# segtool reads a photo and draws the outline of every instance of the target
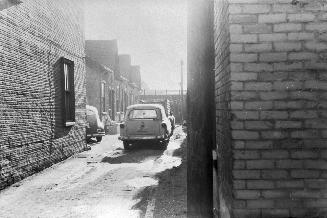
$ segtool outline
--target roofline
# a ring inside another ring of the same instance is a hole
[[[103,65],[96,61],[91,58],[92,57],[87,56],[85,57],[86,59],[87,60],[93,63],[99,67],[103,69],[101,70],[103,70],[109,73],[114,73],[114,72],[110,67]]]

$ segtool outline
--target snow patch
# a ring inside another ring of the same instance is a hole
[[[123,181],[128,185],[128,186],[136,188],[142,188],[144,187],[158,185],[158,180],[152,179],[154,178],[144,177],[139,177],[132,179]]]

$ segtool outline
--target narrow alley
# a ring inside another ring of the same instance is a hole
[[[186,172],[179,182],[183,186],[175,187],[165,182],[171,179],[170,169],[177,169],[181,164],[182,160],[180,147],[186,136],[181,127],[178,127],[165,151],[152,149],[150,145],[141,144],[127,152],[123,150],[122,142],[118,141],[118,135],[106,135],[100,143],[91,143],[91,150],[80,153],[41,172],[25,179],[0,192],[0,217],[12,218],[17,217],[42,217],[46,218],[55,217],[124,217],[128,218],[137,217],[154,217],[157,212],[160,218],[163,212],[172,210],[172,206],[177,208],[173,211],[180,213],[181,217],[185,217],[186,209]],[[179,192],[181,201],[174,205],[166,205],[161,201],[156,204],[156,196],[171,199],[170,193],[161,193],[168,189],[162,186],[168,186],[174,188],[175,192]],[[160,193],[155,193],[160,181],[159,189]]]
[[[239,218],[327,218],[327,0],[0,0],[0,218]]]

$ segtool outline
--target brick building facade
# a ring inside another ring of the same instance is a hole
[[[129,105],[135,103],[136,96],[140,94],[141,85],[140,84],[141,79],[140,70],[140,66],[131,66],[131,59],[130,55],[118,55],[118,49],[117,40],[86,40],[87,68],[87,94],[88,104],[89,104],[98,108],[99,112],[107,112],[113,120],[120,121],[124,118],[125,109]],[[105,72],[111,72],[114,74],[108,74]]]
[[[138,65],[133,65],[132,64],[131,69],[129,76],[129,84],[131,88],[130,93],[131,96],[130,103],[131,104],[137,103],[137,99],[138,97],[141,93],[142,88],[141,83],[141,77],[140,66]]]
[[[122,80],[121,85],[120,83],[123,98],[122,105],[122,111],[125,112],[126,107],[129,105],[136,103],[136,99],[137,97],[140,93],[141,87],[141,83],[140,66],[134,65],[131,64],[131,56],[127,54],[122,54],[120,55],[119,56],[119,63]]]
[[[19,4],[0,11],[0,63],[1,67],[0,74],[0,127],[1,131],[0,140],[0,190],[5,187],[52,164],[62,160],[81,150],[86,146],[85,137],[85,73],[83,16],[81,2],[77,0],[68,1],[64,0],[22,0]]]
[[[326,60],[327,44],[326,40],[327,22],[327,1],[313,0],[309,1],[303,0],[296,1],[288,0],[214,0],[214,13],[209,17],[210,11],[207,7],[212,1],[195,1],[190,2],[189,11],[192,17],[201,18],[202,22],[189,19],[191,27],[189,33],[189,75],[193,76],[189,82],[191,89],[197,86],[209,91],[203,84],[210,84],[210,78],[206,77],[194,82],[195,69],[203,68],[207,64],[205,60],[215,60],[214,74],[215,78],[215,89],[211,90],[215,95],[216,127],[216,150],[218,154],[217,173],[217,189],[213,195],[218,217],[248,218],[285,217],[326,217],[327,200],[326,196],[327,172],[326,152],[327,136],[326,96],[327,84],[327,64]],[[209,158],[203,152],[205,147],[211,147],[210,143],[198,145],[190,135],[190,143],[194,144],[189,150],[189,157],[196,154]],[[209,50],[206,51],[206,59],[201,59],[201,55],[191,52],[201,43],[204,50],[206,46],[214,47],[215,53],[213,57]],[[202,31],[212,20],[214,24],[214,32]],[[206,163],[198,162],[201,169],[211,167]],[[197,98],[197,94],[188,91],[189,99]],[[204,38],[196,44],[192,40],[200,35]],[[195,128],[203,132],[203,126],[197,123]],[[193,212],[204,214],[204,207]],[[203,119],[207,119],[209,115],[198,114]],[[189,175],[189,186],[194,181]],[[214,41],[210,43],[210,37],[213,33]],[[210,133],[203,133],[204,137],[210,137]],[[194,134],[192,126],[188,134]],[[190,10],[197,5],[198,11]],[[207,72],[198,70],[199,75]],[[204,103],[203,107],[207,107],[210,103]],[[192,111],[196,106],[190,106]]]
[[[89,105],[91,105],[97,108],[99,112],[105,112],[110,115],[111,118],[115,116],[115,95],[114,72],[109,68],[104,66],[93,60],[89,57],[86,57],[86,81],[87,103]],[[102,114],[99,115],[102,117]]]
[[[214,85],[215,78],[213,70],[215,62],[214,58],[213,27],[213,0],[188,0],[188,4],[187,49],[187,69],[188,73],[187,78],[187,156],[188,160],[187,165],[187,217],[196,218],[201,217],[213,217],[213,172],[212,150],[215,145],[215,124]]]
[[[235,217],[322,217],[326,215],[327,202],[325,189],[327,182],[326,141],[327,120],[326,111],[327,69],[326,56],[327,4],[320,1],[263,1],[215,0],[215,14],[216,26],[215,30],[216,60],[215,74],[216,78],[216,114],[217,120],[216,131],[219,161],[223,175],[219,185],[224,192],[221,201],[225,201],[227,209]]]
[[[131,71],[129,76],[129,80],[132,85],[139,90],[143,89],[142,88],[141,85],[141,83],[140,66],[136,65],[132,65],[131,67]]]

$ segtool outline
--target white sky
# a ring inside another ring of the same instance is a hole
[[[86,39],[109,39],[118,39],[119,54],[130,54],[132,58],[132,64],[141,66],[141,70],[142,80],[146,82],[151,89],[180,89],[180,61],[184,60],[184,87],[186,87],[186,25],[186,0],[85,0],[86,4],[85,23],[85,35]]]

